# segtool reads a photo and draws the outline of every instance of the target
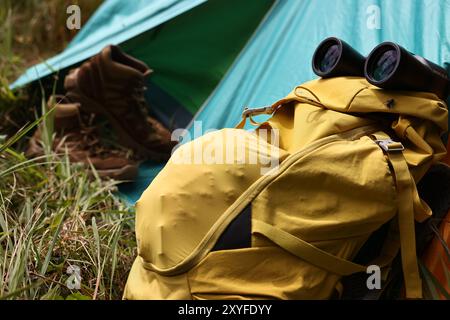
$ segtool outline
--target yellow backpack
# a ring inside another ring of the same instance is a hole
[[[267,108],[246,110],[237,128],[212,132],[179,147],[136,204],[136,235],[138,243],[138,255],[131,269],[124,293],[124,299],[329,299],[335,291],[342,292],[341,277],[359,272],[366,272],[367,267],[351,262],[372,233],[391,220],[390,229],[380,256],[371,263],[379,266],[385,275],[392,260],[400,250],[407,298],[421,298],[422,290],[416,255],[414,221],[423,221],[431,215],[431,210],[418,196],[416,185],[432,164],[440,160],[447,152],[440,136],[447,131],[447,109],[445,103],[431,93],[388,91],[371,86],[364,78],[342,77],[315,80],[296,87],[288,96]],[[258,113],[273,114],[253,132],[242,129],[246,118]],[[217,159],[226,154],[236,156],[230,161],[189,161],[200,149]]]

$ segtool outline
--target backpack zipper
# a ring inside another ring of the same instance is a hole
[[[255,181],[218,219],[193,251],[187,257],[177,264],[169,268],[160,268],[140,257],[143,267],[148,270],[156,272],[161,275],[166,276],[175,276],[187,272],[200,262],[210,251],[220,236],[232,220],[235,219],[240,212],[272,181],[303,157],[312,152],[330,143],[345,140],[355,140],[364,136],[369,135],[380,130],[379,126],[373,125],[361,127],[343,133],[337,134],[322,138],[311,143],[302,149],[289,156],[277,167],[271,170],[279,170],[278,174],[268,174]]]

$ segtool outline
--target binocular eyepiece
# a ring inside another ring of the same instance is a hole
[[[314,54],[312,62],[312,67],[315,74],[323,78],[343,76],[352,76],[365,77],[369,83],[384,89],[421,91],[432,92],[442,99],[447,99],[450,89],[450,80],[445,69],[417,55],[412,54],[402,47],[395,43],[389,42],[385,42],[380,44],[374,48],[367,58],[363,56],[344,41],[334,37],[330,37],[320,43]]]

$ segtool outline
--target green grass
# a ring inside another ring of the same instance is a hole
[[[68,16],[66,12],[67,6],[74,4],[79,5],[81,10],[81,21],[82,25],[86,22],[95,9],[103,2],[101,0],[0,0],[0,72],[2,76],[10,82],[22,73],[23,69],[30,66],[43,61],[47,58],[62,50],[76,34],[77,30],[70,30],[66,28],[66,20]]]
[[[41,157],[29,159],[11,147],[26,137],[26,133],[39,123],[46,130],[44,125],[51,112],[44,109],[44,116],[22,129],[16,134],[0,144],[0,299],[62,299],[66,298],[113,299],[120,299],[129,269],[135,256],[134,212],[115,195],[118,181],[103,181],[96,176],[95,171],[78,164],[70,163],[67,154],[59,155],[51,152],[51,148],[45,148],[48,152]],[[81,269],[81,289],[71,291],[67,286],[68,277],[67,268],[75,265]]]
[[[49,137],[48,127],[43,125],[52,112],[44,108],[43,116],[18,132],[0,145],[0,298],[11,299],[60,299],[67,298],[116,299],[121,297],[127,274],[135,255],[134,212],[115,195],[118,181],[102,181],[96,174],[94,169],[70,162],[67,154],[58,155],[52,152],[50,148],[44,148],[48,152],[40,157],[28,159],[21,153],[11,148],[40,122]],[[66,284],[69,276],[66,269],[73,264],[81,269],[81,290],[70,290]]]
[[[79,165],[71,164],[66,156],[49,155],[42,158],[27,160],[23,155],[7,148],[0,158],[0,297],[29,299],[50,298],[64,298],[75,292],[94,299],[120,299],[129,268],[135,255],[134,225],[134,213],[114,195],[117,183],[113,181],[104,182],[98,179],[90,179],[86,169]],[[78,265],[81,269],[81,289],[73,291],[66,288],[66,282],[69,276],[66,272],[69,265]]]
[[[41,1],[29,0],[15,1],[5,0],[0,2],[0,299],[121,299],[129,270],[136,254],[136,246],[134,232],[134,212],[117,195],[117,181],[102,181],[88,168],[70,162],[66,154],[56,154],[51,151],[53,133],[51,112],[46,110],[46,100],[38,101],[25,90],[13,92],[7,87],[25,68],[61,50],[74,34],[64,28],[65,10],[66,4],[80,3],[83,22],[101,1],[71,1],[59,0]],[[28,160],[23,154],[29,136],[39,123],[44,129],[44,145],[46,152],[44,156]],[[81,289],[70,289],[68,285],[71,275],[67,273],[68,266],[79,266],[81,273]],[[38,112],[46,115],[38,119]]]

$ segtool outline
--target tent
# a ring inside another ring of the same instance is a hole
[[[397,1],[381,0],[322,0],[318,1],[302,0],[170,0],[134,1],[106,0],[62,53],[37,66],[31,68],[14,83],[13,87],[21,86],[45,77],[58,70],[62,73],[100,51],[106,44],[119,44],[128,53],[146,62],[155,72],[149,83],[148,99],[155,116],[171,128],[186,127],[192,132],[201,125],[201,131],[234,126],[238,121],[244,106],[257,107],[267,105],[284,96],[298,84],[314,78],[310,65],[313,52],[320,41],[329,36],[342,38],[366,56],[374,46],[383,41],[393,41],[442,66],[450,60],[450,0],[401,0]],[[136,182],[121,186],[121,193],[131,202],[135,201],[164,165],[146,163],[141,166],[139,176]]]

